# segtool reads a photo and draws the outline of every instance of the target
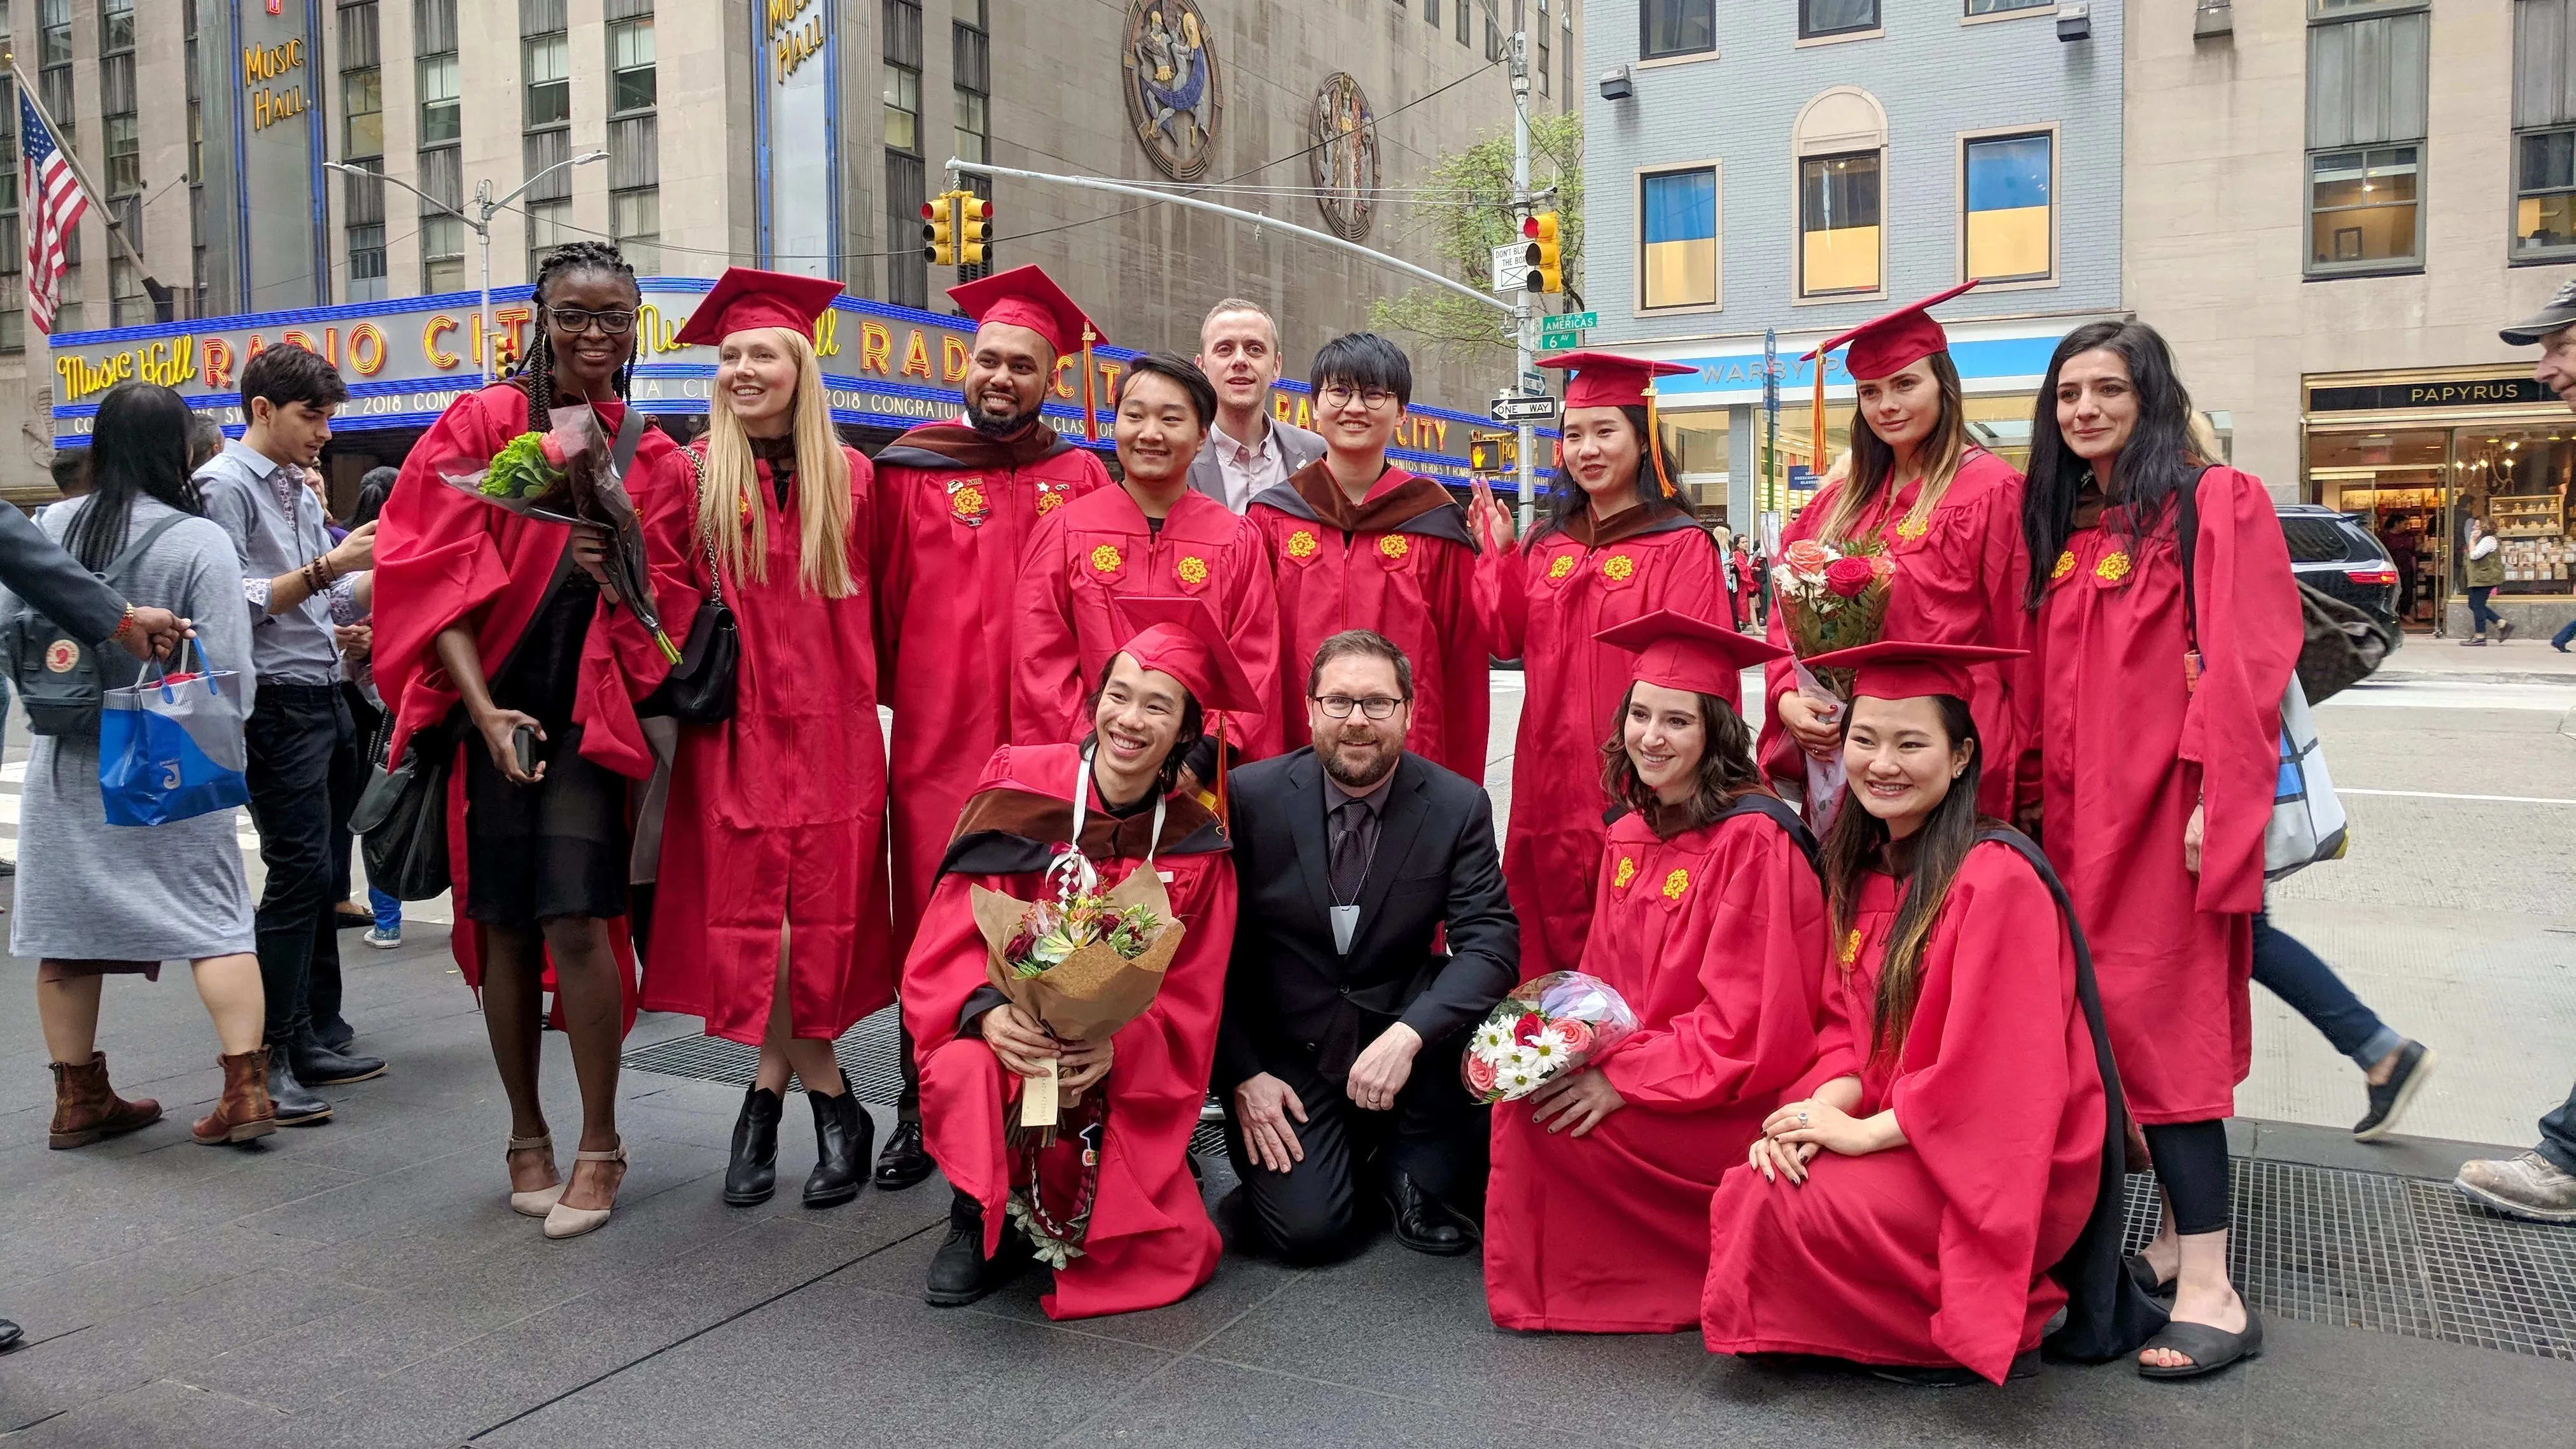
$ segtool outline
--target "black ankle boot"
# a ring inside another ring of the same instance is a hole
[[[287,1051],[278,1043],[272,1043],[267,1072],[267,1087],[275,1112],[275,1120],[282,1126],[312,1125],[330,1119],[333,1110],[329,1102],[305,1086],[293,1071]]]
[[[989,1261],[982,1256],[984,1221],[980,1202],[962,1192],[953,1193],[949,1231],[930,1263],[924,1301],[932,1306],[947,1307],[970,1305],[1013,1278],[1029,1261],[1028,1250],[1017,1232],[1005,1226],[999,1256]]]
[[[874,1135],[872,1120],[856,1100],[844,1073],[839,1095],[827,1096],[808,1090],[806,1094],[815,1119],[818,1159],[803,1189],[803,1205],[809,1208],[833,1207],[852,1200],[866,1183]]]
[[[778,1131],[784,1107],[779,1093],[756,1087],[748,1090],[734,1129],[722,1197],[728,1205],[747,1206],[764,1202],[773,1195]]]
[[[296,1077],[308,1085],[343,1084],[370,1079],[384,1074],[388,1065],[382,1059],[339,1052],[324,1045],[307,1022],[288,1039],[287,1052]]]
[[[897,1191],[907,1189],[925,1180],[936,1166],[926,1150],[920,1120],[916,1118],[899,1119],[876,1162],[873,1177],[874,1184],[879,1190]]]

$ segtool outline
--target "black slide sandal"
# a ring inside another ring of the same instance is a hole
[[[2242,1359],[2258,1358],[2262,1350],[2262,1323],[2249,1305],[2245,1331],[2235,1335],[2209,1325],[2187,1322],[2171,1322],[2140,1348],[2139,1353],[2161,1348],[2187,1355],[2193,1362],[2179,1367],[2160,1367],[2138,1361],[2138,1372],[2142,1378],[2165,1380],[2190,1379],[2214,1373]]]
[[[2151,1298],[2168,1298],[2174,1295],[2178,1279],[2157,1279],[2151,1264],[2140,1254],[2131,1254],[2124,1259],[2126,1270],[2133,1281]]]

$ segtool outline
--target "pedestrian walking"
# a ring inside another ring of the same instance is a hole
[[[638,425],[625,485],[640,515],[662,620],[684,630],[694,608],[684,569],[692,489],[675,444],[631,411],[625,397],[642,299],[631,268],[613,245],[579,240],[557,248],[538,270],[536,339],[516,376],[458,399],[414,448],[385,507],[374,664],[380,689],[397,716],[386,759],[397,760],[415,736],[425,751],[458,753],[448,792],[450,838],[463,835],[454,953],[468,984],[476,988],[513,1121],[506,1155],[513,1210],[544,1219],[547,1237],[579,1236],[607,1222],[626,1166],[615,1114],[620,1045],[636,1006],[626,935],[630,783],[650,774],[653,759],[632,706],[662,679],[669,665],[632,610],[604,589],[604,535],[488,507],[440,479],[439,467],[488,460],[559,406],[587,404],[612,438]],[[568,1036],[584,1117],[572,1177],[559,1180],[539,1087],[541,998],[551,978],[555,1024]]]
[[[1762,627],[1762,621],[1756,617],[1766,565],[1755,551],[1751,535],[1737,534],[1734,543],[1734,581],[1737,592],[1737,611],[1739,627]]]
[[[10,926],[10,953],[37,960],[37,1007],[56,1085],[49,1146],[71,1149],[148,1125],[162,1115],[157,1101],[119,1098],[96,1042],[104,977],[131,974],[157,981],[161,962],[186,959],[217,1035],[224,1085],[213,1112],[192,1125],[192,1137],[205,1144],[244,1142],[274,1132],[282,1115],[271,1103],[257,934],[231,807],[150,827],[107,824],[101,806],[99,736],[93,732],[35,736],[26,769],[20,828],[23,854]],[[253,627],[241,604],[241,566],[223,529],[203,516],[204,503],[187,469],[187,407],[176,391],[131,380],[110,390],[99,405],[89,494],[48,511],[42,531],[93,573],[113,574],[133,602],[197,620],[198,665],[234,672],[251,704]],[[29,602],[71,628],[52,603],[29,589]],[[326,1105],[285,1119],[298,1126],[328,1117]],[[116,665],[101,662],[111,684],[127,683]]]
[[[1619,812],[1593,870],[1595,917],[1577,966],[1616,990],[1635,1013],[1638,1030],[1601,1062],[1558,1077],[1523,1101],[1495,1105],[1485,1223],[1488,1312],[1505,1329],[1587,1332],[1675,1332],[1697,1326],[1710,1252],[1709,1201],[1728,1165],[1741,1162],[1782,1093],[1813,1060],[1826,937],[1823,899],[1805,826],[1769,790],[1752,758],[1752,735],[1740,716],[1741,674],[1776,652],[1774,647],[1698,616],[1660,610],[1602,631],[1601,640],[1625,654],[1630,681],[1594,752]]]
[[[1211,711],[1258,713],[1262,692],[1201,600],[1128,599],[1115,606],[1130,635],[1097,680],[1091,722],[1079,741],[997,750],[966,807],[905,970],[903,1005],[918,1043],[929,1148],[953,1188],[949,1232],[930,1262],[924,1299],[939,1308],[972,1303],[1040,1255],[1056,1270],[1040,1308],[1054,1320],[1164,1307],[1210,1280],[1223,1247],[1187,1160],[1213,1066],[1235,938],[1236,869],[1218,813],[1178,789],[1183,762]],[[1104,1040],[1062,1041],[990,983],[992,947],[975,921],[977,888],[1029,903],[1057,897],[1066,873],[1104,893],[1152,871],[1183,934],[1147,1007]],[[1030,1079],[1056,1075],[1061,1114],[1050,1141],[1009,1120]]]
[[[2439,1054],[2387,1026],[2312,949],[2273,925],[2266,910],[2257,912],[2253,921],[2251,978],[2294,1009],[2364,1072],[2367,1109],[2352,1129],[2356,1140],[2370,1142],[2388,1136],[2431,1076]]]
[[[2259,1349],[2259,1333],[2227,1275],[2229,1165],[2223,1124],[2250,1063],[2252,916],[2263,907],[2264,842],[2278,770],[2279,706],[2301,643],[2300,614],[2282,532],[2260,480],[2192,453],[2189,400],[2160,334],[2140,323],[2095,323],[2073,330],[2055,349],[2034,416],[2032,470],[2024,516],[2036,653],[2023,703],[2024,794],[2093,952],[2123,1086],[2152,1153],[2167,1208],[2140,1271],[2178,1285],[2171,1328],[2140,1354],[2141,1373],[2164,1379],[2209,1373]],[[2186,537],[2180,521],[2187,507],[2197,524]]]
[[[1324,454],[1323,437],[1274,415],[1271,404],[1282,363],[1277,323],[1266,309],[1246,299],[1231,297],[1218,301],[1203,321],[1196,360],[1217,393],[1218,413],[1205,444],[1187,470],[1188,485],[1241,516],[1248,510],[1251,500]]]
[[[2495,589],[2505,581],[2505,569],[2498,539],[2485,518],[2472,514],[2466,521],[2463,573],[2473,631],[2472,636],[2459,642],[2466,647],[2483,647],[2488,644],[2487,631],[2492,624],[2497,643],[2509,638],[2512,625],[2492,608],[2490,601]]]
[[[1827,970],[1824,1051],[1721,1185],[1710,1210],[1712,1256],[1703,1303],[1705,1342],[1716,1353],[1824,1353],[1869,1365],[1883,1377],[1928,1386],[2035,1373],[2040,1342],[2061,1307],[2087,1358],[2126,1352],[2155,1317],[2133,1292],[2136,1320],[2108,1346],[2091,1314],[2114,1301],[2119,1269],[2121,1117],[2105,1088],[2107,1045],[2096,1038],[2082,948],[2034,847],[1976,808],[1982,760],[1969,698],[1979,685],[1968,666],[1992,651],[1889,641],[1821,656],[1858,670],[1843,755],[1848,790],[1821,847],[1836,965]],[[2104,1241],[2096,1254],[2072,1252],[2088,1233]]]
[[[1973,281],[1897,310],[1819,345],[1817,365],[1843,344],[1856,389],[1847,477],[1827,482],[1782,532],[1782,547],[1812,539],[1834,547],[1852,539],[1884,549],[1894,568],[1883,627],[1885,637],[2018,649],[2026,632],[2018,535],[2023,481],[2008,463],[1970,441],[1959,378],[1944,331],[1927,309],[1975,286]],[[1840,726],[1800,691],[1786,656],[1767,665],[1760,760],[1773,780],[1802,791],[1807,777],[1804,757],[1830,761],[1840,749]],[[1981,738],[1997,760],[2015,758],[2012,691],[2022,662],[1988,662],[1972,667],[1979,684],[1971,700]],[[1983,776],[1980,808],[1997,817],[2010,812],[2011,772],[1999,769]],[[1775,605],[1768,638],[1785,648],[1791,643]]]
[[[335,608],[335,640],[340,646],[343,662],[343,692],[351,710],[363,765],[382,742],[387,713],[374,679],[372,663],[373,609],[344,621]],[[372,950],[393,950],[402,944],[401,900],[370,881],[367,888],[369,924],[361,941]],[[377,467],[363,475],[351,519],[352,529],[376,522],[400,472],[395,467]]]
[[[1015,744],[1054,744],[1078,736],[1101,671],[1125,636],[1116,621],[1120,598],[1197,597],[1209,605],[1237,661],[1258,680],[1275,677],[1279,626],[1277,594],[1263,537],[1255,526],[1191,486],[1197,460],[1207,452],[1218,394],[1194,364],[1172,354],[1147,354],[1131,361],[1115,394],[1113,433],[1121,480],[1053,510],[1039,522],[1021,566],[1013,607],[1020,654],[1013,671],[1012,736]],[[1189,792],[1219,779],[1218,742],[1236,763],[1280,753],[1282,727],[1270,708],[1213,716],[1188,765]]]
[[[718,350],[708,430],[690,452],[700,474],[687,576],[698,596],[722,599],[740,640],[730,718],[680,725],[663,820],[652,937],[646,952],[643,1005],[703,1017],[708,1034],[759,1048],[754,1078],[738,1115],[722,1191],[726,1202],[749,1206],[773,1195],[783,1095],[793,1072],[812,1110],[818,1157],[801,1190],[804,1205],[821,1209],[850,1201],[868,1184],[875,1130],[833,1055],[833,1041],[895,997],[884,850],[885,760],[877,714],[876,643],[868,578],[871,465],[836,437],[812,340],[814,324],[842,289],[836,281],[729,267],[678,337]]]
[[[208,516],[226,531],[241,559],[241,586],[252,619],[250,663],[260,684],[248,730],[250,807],[266,875],[259,911],[259,953],[265,990],[272,1097],[289,1120],[314,1114],[323,1104],[312,1088],[367,1080],[386,1071],[385,1061],[349,1050],[355,1034],[342,1011],[335,907],[347,898],[345,852],[333,863],[360,786],[354,722],[339,691],[340,661],[332,630],[333,597],[347,602],[373,557],[373,530],[358,530],[335,544],[306,474],[330,436],[331,418],[348,393],[333,364],[303,347],[283,343],[252,358],[240,375],[246,430],[194,474]]]
[[[1041,268],[1028,265],[950,289],[951,300],[977,322],[963,385],[963,417],[911,428],[876,456],[872,579],[883,670],[878,691],[894,713],[889,748],[893,946],[898,958],[907,950],[937,876],[952,828],[995,748],[1011,741],[1013,670],[1021,650],[1011,608],[1020,565],[1039,520],[1110,481],[1099,458],[1043,421],[1042,407],[1068,359],[1083,392],[1098,327]],[[907,1188],[925,1180],[934,1167],[923,1147],[911,1045],[897,1055],[906,1073],[896,1126],[881,1150],[874,1180],[885,1189]]]
[[[1604,788],[1602,743],[1614,730],[1633,679],[1633,654],[1602,639],[1604,631],[1665,610],[1714,623],[1727,619],[1722,553],[1678,499],[1656,439],[1648,392],[1654,377],[1690,372],[1686,366],[1581,351],[1540,360],[1540,367],[1571,370],[1563,428],[1563,464],[1545,514],[1525,540],[1516,539],[1512,513],[1479,481],[1469,516],[1476,543],[1475,604],[1493,655],[1521,660],[1525,686],[1514,748],[1513,809],[1504,844],[1504,874],[1522,932],[1523,971],[1530,976],[1577,966],[1595,913],[1594,886],[1605,837],[1604,811],[1618,802]]]
[[[1413,661],[1420,694],[1413,702],[1415,747],[1430,760],[1472,781],[1482,781],[1489,741],[1489,646],[1474,600],[1474,547],[1465,514],[1440,483],[1393,466],[1386,452],[1412,398],[1413,367],[1403,352],[1382,336],[1363,332],[1335,338],[1316,353],[1309,375],[1327,454],[1256,497],[1247,516],[1263,531],[1277,579],[1282,643],[1274,689],[1286,744],[1305,708],[1306,662],[1326,638],[1347,630],[1370,630],[1388,639]]]

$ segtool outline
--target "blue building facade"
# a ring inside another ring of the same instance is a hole
[[[1585,303],[1601,317],[1587,344],[1689,363],[1698,370],[1659,389],[1694,504],[1738,528],[1796,510],[1823,469],[1809,423],[1813,368],[1797,356],[1830,335],[1975,276],[1986,284],[1942,306],[1978,440],[2018,463],[2038,382],[2055,341],[2079,322],[2117,314],[2122,302],[2122,0],[2060,6],[2053,0],[1593,0],[1587,7]],[[1837,356],[1827,370],[1827,460],[1846,448],[1852,386]],[[1764,409],[1766,371],[1777,377],[1776,429]],[[1775,370],[1765,349],[1766,331],[1777,338]]]

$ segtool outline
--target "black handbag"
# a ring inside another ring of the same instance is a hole
[[[636,708],[640,717],[667,716],[685,724],[716,724],[731,718],[735,712],[740,645],[736,621],[721,593],[719,561],[711,537],[704,542],[710,595],[697,609],[681,657],[663,681]],[[693,451],[682,452],[695,474],[701,462]]]
[[[404,901],[431,900],[452,888],[447,835],[449,782],[458,751],[458,737],[450,722],[416,732],[398,763],[384,759],[394,722],[390,710],[374,751],[370,778],[351,814],[348,827],[360,837],[369,883]]]

